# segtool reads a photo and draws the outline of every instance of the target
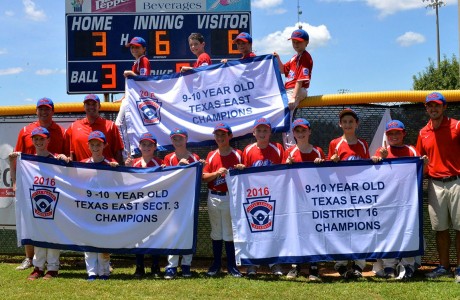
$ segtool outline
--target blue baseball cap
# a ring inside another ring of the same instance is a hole
[[[398,130],[402,131],[405,130],[405,126],[404,125],[401,121],[397,120],[390,120],[386,125],[386,132],[390,131],[391,130]]]
[[[303,118],[299,118],[295,120],[294,120],[292,124],[292,129],[293,129],[299,126],[306,128],[311,128],[310,125],[309,121]]]
[[[148,140],[154,143],[155,144],[157,144],[157,140],[156,137],[152,134],[148,132],[143,134],[142,134],[139,141]]]
[[[307,32],[305,30],[301,29],[296,29],[298,30],[293,31],[290,38],[287,40],[292,40],[305,41],[309,41],[309,36]]]
[[[147,45],[145,40],[141,37],[134,37],[127,45],[126,43],[126,47],[130,47],[131,45],[138,46],[146,47],[146,45]]]
[[[359,119],[358,115],[353,109],[349,108],[346,108],[342,110],[339,114],[339,118],[340,120],[346,115],[350,115],[358,121]]]
[[[99,103],[100,103],[100,100],[98,96],[94,94],[87,94],[89,95],[85,96],[83,103],[84,101],[84,103],[88,101],[95,101]]]
[[[37,101],[37,105],[36,106],[37,108],[41,106],[45,106],[49,107],[54,110],[54,105],[53,101],[49,98],[43,97],[45,98],[42,98]]]
[[[271,128],[271,123],[265,118],[261,118],[257,119],[254,123],[253,128],[254,129],[259,126],[262,125],[266,126],[270,128]]]
[[[233,41],[233,43],[236,43],[238,39],[239,40],[244,41],[244,42],[252,44],[252,38],[249,33],[243,32],[242,32],[237,35],[237,36]]]
[[[188,134],[186,130],[181,128],[176,128],[171,131],[170,136],[171,138],[176,135],[178,135],[184,137],[188,137]]]
[[[214,133],[219,130],[224,131],[229,133],[227,134],[232,134],[232,131],[229,125],[225,123],[218,123],[214,128],[213,133]]]
[[[446,101],[444,97],[441,93],[437,92],[435,92],[428,94],[426,97],[426,103],[433,102],[435,102],[439,104],[446,105]]]
[[[89,134],[88,138],[88,142],[94,139],[98,140],[104,143],[106,143],[106,138],[104,134],[100,131],[93,131]]]
[[[46,128],[42,127],[37,127],[31,131],[31,137],[36,136],[41,136],[47,138],[51,135],[50,134],[48,130]]]

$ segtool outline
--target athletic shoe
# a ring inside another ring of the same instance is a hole
[[[174,279],[176,277],[177,273],[177,267],[173,267],[171,268],[166,268],[165,273],[165,274],[164,278],[170,280],[170,279]]]
[[[212,264],[208,270],[207,272],[207,276],[213,277],[217,275],[221,272],[221,266],[220,266],[213,264]]]
[[[309,270],[309,281],[321,281],[319,274],[318,268],[315,263],[315,265],[310,265]]]
[[[99,279],[102,280],[108,280],[109,278],[109,276],[107,275],[103,275],[99,276]]]
[[[405,269],[405,273],[403,277],[403,279],[411,279],[414,275],[414,271],[413,267],[409,265],[405,265],[404,267]]]
[[[44,280],[48,280],[52,279],[56,277],[58,277],[58,271],[47,271],[47,272],[43,278]]]
[[[30,280],[35,280],[43,276],[44,274],[44,272],[40,270],[36,267],[28,277],[27,279]]]
[[[151,273],[154,278],[159,278],[161,274],[160,268],[159,265],[152,265],[151,269]]]
[[[16,267],[16,270],[24,270],[32,267],[33,266],[32,263],[32,259],[28,258],[25,258],[20,265]]]
[[[358,266],[353,264],[352,269],[351,269],[345,272],[344,278],[349,279],[357,279],[362,277],[362,269]]]
[[[384,267],[384,272],[386,280],[387,279],[394,279],[395,277],[395,269],[391,267],[386,267],[385,269]]]
[[[247,276],[251,278],[255,277],[257,274],[257,267],[256,265],[252,265],[247,268]]]
[[[89,277],[88,275],[87,281],[94,281],[98,278],[97,277],[96,275],[90,275]]]
[[[290,279],[294,279],[298,276],[299,270],[298,271],[298,266],[291,268],[288,273],[287,272],[286,278]]]
[[[335,268],[340,275],[345,278],[347,278],[347,267],[343,265],[339,265],[341,266],[335,266]]]
[[[191,269],[190,265],[182,265],[181,268],[182,272],[182,276],[186,278],[190,278],[192,276]]]
[[[231,267],[227,270],[228,272],[228,274],[236,278],[239,278],[243,276],[240,271],[239,271],[237,267]]]
[[[144,275],[145,277],[145,268],[142,266],[136,266],[136,271],[135,269],[134,277],[139,279],[143,277]]]
[[[460,283],[460,266],[458,266],[455,271],[455,279],[456,283]]]
[[[448,270],[445,269],[442,265],[438,265],[433,271],[426,274],[425,276],[428,278],[435,278],[443,276],[449,276],[449,274]]]
[[[280,264],[274,264],[271,268],[272,274],[276,276],[283,276],[283,273],[282,268]]]

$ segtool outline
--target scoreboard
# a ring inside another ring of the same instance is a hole
[[[67,83],[67,93],[71,94],[86,93],[105,93],[124,92],[125,84],[124,70],[130,70],[135,60],[126,44],[135,36],[143,37],[147,43],[147,56],[150,60],[152,71],[151,75],[164,75],[179,72],[182,66],[191,66],[196,60],[196,56],[191,53],[188,44],[188,37],[191,33],[198,32],[204,36],[206,45],[205,50],[211,57],[213,63],[219,63],[222,58],[237,58],[241,56],[232,41],[241,31],[251,33],[251,11],[227,12],[141,13],[66,13]]]

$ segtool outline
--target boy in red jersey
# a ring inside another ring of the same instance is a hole
[[[205,52],[205,43],[203,35],[199,33],[193,33],[188,37],[189,45],[190,49],[193,54],[197,56],[197,60],[192,67],[183,66],[181,69],[181,72],[192,70],[193,68],[197,68],[201,66],[207,66],[212,64],[210,56]]]
[[[134,58],[136,59],[133,65],[131,70],[125,70],[123,75],[126,77],[130,76],[145,75],[150,75],[151,69],[149,60],[145,54],[146,52],[146,41],[141,37],[135,37],[125,46],[130,48],[130,51]]]
[[[266,118],[261,118],[254,121],[253,134],[256,139],[256,142],[245,147],[243,154],[243,165],[237,165],[237,168],[267,166],[275,164],[280,164],[283,162],[284,150],[283,146],[278,143],[270,142],[271,132],[272,128],[270,123]],[[282,277],[283,273],[281,266],[278,264],[272,264],[270,267],[274,275]],[[258,265],[250,265],[247,270],[247,275],[250,277],[256,277]]]
[[[359,118],[355,111],[349,108],[346,108],[339,113],[339,126],[343,129],[343,134],[342,136],[331,141],[329,146],[328,159],[335,162],[339,162],[341,160],[351,160],[368,159],[370,158],[368,145],[366,141],[357,137],[356,133],[359,123]]]
[[[291,125],[296,143],[284,152],[284,157],[283,159],[285,163],[290,164],[297,162],[313,161],[315,163],[319,163],[324,162],[325,156],[322,149],[309,143],[309,139],[311,134],[311,127],[308,120],[301,118],[297,118]],[[317,263],[311,263],[309,269],[309,281],[320,281]],[[297,277],[301,269],[300,264],[293,264],[291,270],[287,273],[287,278],[292,279]]]
[[[105,165],[109,165],[112,167],[116,167],[120,165],[112,158],[106,158],[104,155],[104,148],[108,147],[105,135],[100,131],[92,131],[88,137],[88,146],[91,153],[91,157],[82,160],[81,162]],[[99,279],[104,280],[108,280],[110,273],[110,254],[108,253],[85,252],[85,259],[86,267],[88,275],[88,281],[94,281],[99,275]]]
[[[139,142],[139,148],[141,152],[142,156],[134,159],[129,156],[125,162],[125,165],[131,167],[143,168],[161,166],[163,165],[163,160],[153,155],[157,148],[157,138],[148,132],[141,135]],[[136,269],[134,275],[137,278],[142,278],[145,274],[145,259],[144,254],[136,254]],[[154,277],[158,277],[160,275],[159,258],[157,255],[152,255],[152,261],[151,272]]]
[[[46,248],[35,246],[33,246],[34,255],[33,258],[33,263],[34,269],[27,279],[30,280],[35,280],[41,277],[46,280],[51,279],[58,276],[60,252],[59,249]],[[70,160],[63,154],[57,154],[51,153],[48,149],[51,140],[50,137],[50,132],[45,128],[39,126],[32,130],[30,136],[35,149],[35,155],[50,158],[54,158],[64,160],[68,162]],[[15,189],[16,177],[16,159],[20,154],[22,152],[14,152],[9,155],[9,157],[11,168],[11,175],[14,187]],[[45,265],[46,264],[47,271],[44,275]]]
[[[238,50],[242,55],[243,56],[239,59],[244,59],[252,57],[255,57],[256,55],[252,50],[252,38],[250,34],[245,32],[242,32],[237,35],[237,37],[233,40],[233,44],[236,44]],[[223,63],[227,63],[228,59],[222,59],[221,62]]]
[[[224,240],[227,257],[227,272],[234,277],[241,277],[242,275],[236,266],[230,210],[230,198],[225,177],[229,170],[242,163],[242,154],[241,150],[235,149],[230,146],[230,141],[232,137],[232,131],[228,124],[224,123],[220,123],[215,126],[213,133],[219,149],[210,152],[207,157],[202,176],[203,181],[207,183],[209,191],[208,198],[208,212],[211,225],[211,235],[213,250],[213,262],[208,270],[207,275],[212,277],[217,275],[221,272],[222,243]]]
[[[50,141],[49,150],[54,153],[62,153],[69,155],[65,150],[64,135],[64,129],[59,125],[53,121],[54,109],[54,102],[49,98],[44,97],[37,101],[36,108],[37,121],[26,126],[19,132],[17,142],[14,151],[29,154],[35,154],[35,148],[29,134],[37,127],[44,127],[50,132]],[[24,245],[26,256],[22,263],[15,270],[23,270],[32,267],[32,261],[34,254],[33,250],[35,246],[29,245]]]
[[[170,135],[171,141],[174,147],[175,151],[169,154],[164,157],[164,165],[167,166],[188,165],[187,164],[200,161],[199,155],[190,152],[187,148],[188,133],[185,129],[181,128],[176,128],[171,131]],[[174,279],[177,274],[177,269],[179,262],[180,255],[168,255],[168,264],[165,269],[165,279]],[[181,269],[182,271],[182,276],[187,278],[192,276],[191,271],[192,254],[182,255]]]
[[[404,143],[404,138],[406,135],[405,126],[400,120],[391,120],[386,125],[386,134],[389,145],[384,144],[384,146],[377,149],[375,155],[370,158],[376,163],[386,158],[411,157],[420,156],[420,155],[413,146]],[[390,259],[383,259],[376,262],[373,269],[377,276],[392,279],[390,278],[395,278],[395,267],[398,262],[397,259],[392,258]],[[412,278],[415,270],[415,257],[403,257],[401,260],[401,264],[404,269],[399,272],[404,271],[397,279],[408,279]],[[423,159],[425,164],[427,164],[428,160],[426,156],[420,157]]]
[[[291,112],[291,122],[295,113],[295,109],[301,101],[307,97],[310,84],[313,65],[313,60],[306,48],[309,42],[309,35],[304,29],[298,29],[292,32],[290,40],[292,41],[292,46],[296,53],[286,64],[282,63],[279,56],[275,51],[274,55],[278,61],[278,66],[281,73],[285,75],[286,79],[285,83],[285,87],[288,98],[288,105]],[[289,132],[283,134],[283,141],[286,148],[287,148],[295,144],[291,128]]]
[[[310,124],[307,120],[302,118],[297,118],[292,124],[293,132],[296,144],[287,149],[284,153],[284,162],[287,163],[299,162],[312,161],[316,163],[320,163],[325,160],[325,156],[323,151],[320,147],[311,145],[309,142],[309,138],[311,134],[311,129]]]
[[[449,230],[450,225],[455,230],[456,238],[455,237],[456,259],[457,266],[454,273],[456,283],[460,283],[460,155],[460,121],[443,115],[447,108],[447,104],[446,100],[442,94],[434,91],[426,96],[425,104],[426,110],[430,118],[428,124],[420,130],[416,148],[422,155],[427,155],[430,161],[428,165],[427,171],[429,179],[428,184],[428,209],[432,227],[436,232],[436,242],[440,263],[432,272],[425,274],[429,278],[436,278],[440,276],[450,276],[450,268],[449,249],[451,244]]]
[[[346,108],[339,113],[339,125],[343,131],[343,135],[340,137],[335,139],[330,142],[328,156],[330,161],[338,162],[342,160],[353,160],[368,159],[370,158],[368,145],[366,141],[361,139],[356,136],[356,131],[359,124],[359,119],[357,113],[350,108]],[[337,261],[334,267],[339,273],[342,276],[347,279],[354,278],[358,278],[362,277],[362,272],[366,264],[365,260],[355,260],[350,271],[347,267],[348,261],[344,260],[345,261]]]

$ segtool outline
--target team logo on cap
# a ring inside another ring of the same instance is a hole
[[[30,193],[33,216],[36,218],[53,220],[55,212],[59,197],[59,192],[54,191],[57,188],[47,186],[33,185],[33,188],[30,189]]]
[[[155,125],[159,124],[161,120],[160,111],[162,104],[157,98],[148,97],[144,97],[136,101],[138,110],[141,118],[143,122],[144,126]]]
[[[274,217],[276,200],[272,200],[270,195],[263,197],[258,197],[246,198],[246,203],[243,203],[244,211],[246,215],[251,232],[255,233],[258,232],[262,232],[273,231],[274,225]]]

